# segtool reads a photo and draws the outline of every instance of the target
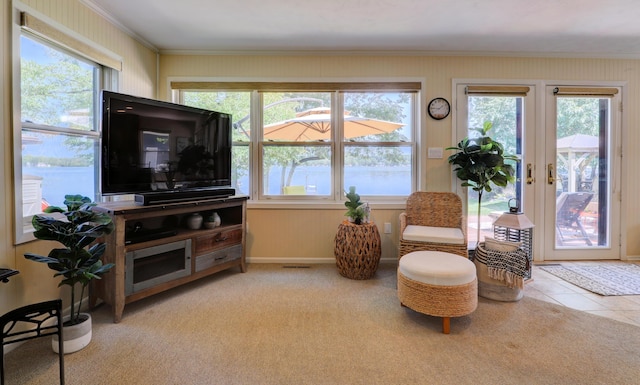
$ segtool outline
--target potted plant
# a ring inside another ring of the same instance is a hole
[[[356,192],[356,186],[350,186],[349,190],[346,194],[348,201],[345,202],[345,205],[348,209],[345,214],[348,218],[349,222],[357,224],[368,223],[370,209],[369,208],[368,203],[360,201],[360,196]]]
[[[91,338],[91,318],[89,314],[81,313],[83,299],[86,287],[94,279],[98,279],[112,268],[114,264],[102,264],[101,257],[104,253],[106,246],[103,242],[95,242],[100,238],[113,231],[114,226],[109,215],[91,210],[94,205],[90,198],[79,195],[65,195],[67,210],[54,206],[47,207],[44,213],[35,215],[32,220],[32,224],[35,230],[34,235],[37,239],[57,241],[65,247],[52,249],[47,256],[30,253],[24,255],[27,259],[48,264],[49,268],[55,271],[54,277],[62,276],[59,287],[65,285],[70,287],[70,314],[64,323],[65,353],[70,353],[81,349],[88,344]],[[78,334],[84,332],[67,331],[68,327],[88,331],[80,341]],[[78,283],[81,287],[79,302],[76,309],[75,290]],[[59,213],[63,215],[52,216],[51,213]],[[53,345],[57,351],[57,341]],[[67,341],[71,341],[68,347]]]
[[[484,191],[492,192],[491,184],[506,188],[508,183],[514,181],[515,168],[505,161],[520,161],[516,156],[504,154],[504,146],[487,135],[492,126],[492,122],[485,122],[482,128],[470,129],[470,135],[458,143],[456,147],[450,147],[446,149],[457,151],[448,158],[448,162],[455,166],[454,170],[458,178],[463,181],[462,186],[469,187],[478,192],[478,214],[477,239],[480,243],[480,221],[482,196]]]

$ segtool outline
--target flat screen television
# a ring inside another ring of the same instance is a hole
[[[228,196],[231,184],[231,138],[232,120],[229,114],[107,91],[102,92],[101,193],[106,195],[196,191],[224,191]]]

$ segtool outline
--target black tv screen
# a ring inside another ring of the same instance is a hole
[[[103,195],[109,195],[225,187],[231,186],[231,115],[213,111],[107,91],[102,91],[101,189]]]

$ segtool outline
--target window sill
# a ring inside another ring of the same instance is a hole
[[[283,200],[273,201],[253,201],[249,200],[247,204],[247,209],[291,210],[343,210],[345,207],[343,202],[302,201]],[[389,200],[374,202],[365,200],[362,202],[368,202],[372,209],[386,209],[391,210],[404,209],[406,206],[406,199],[394,200]]]

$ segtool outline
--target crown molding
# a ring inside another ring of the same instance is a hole
[[[149,42],[121,23],[110,14],[94,2],[91,0],[79,0],[81,3],[108,21],[116,27],[128,35],[135,40],[139,42],[143,45],[156,53],[159,53],[159,49]]]
[[[589,53],[543,52],[519,52],[497,51],[440,51],[418,50],[245,50],[200,50],[162,49],[157,52],[162,55],[189,56],[393,56],[422,57],[493,57],[538,58],[593,59],[628,59],[635,60],[640,59],[640,54]]]

